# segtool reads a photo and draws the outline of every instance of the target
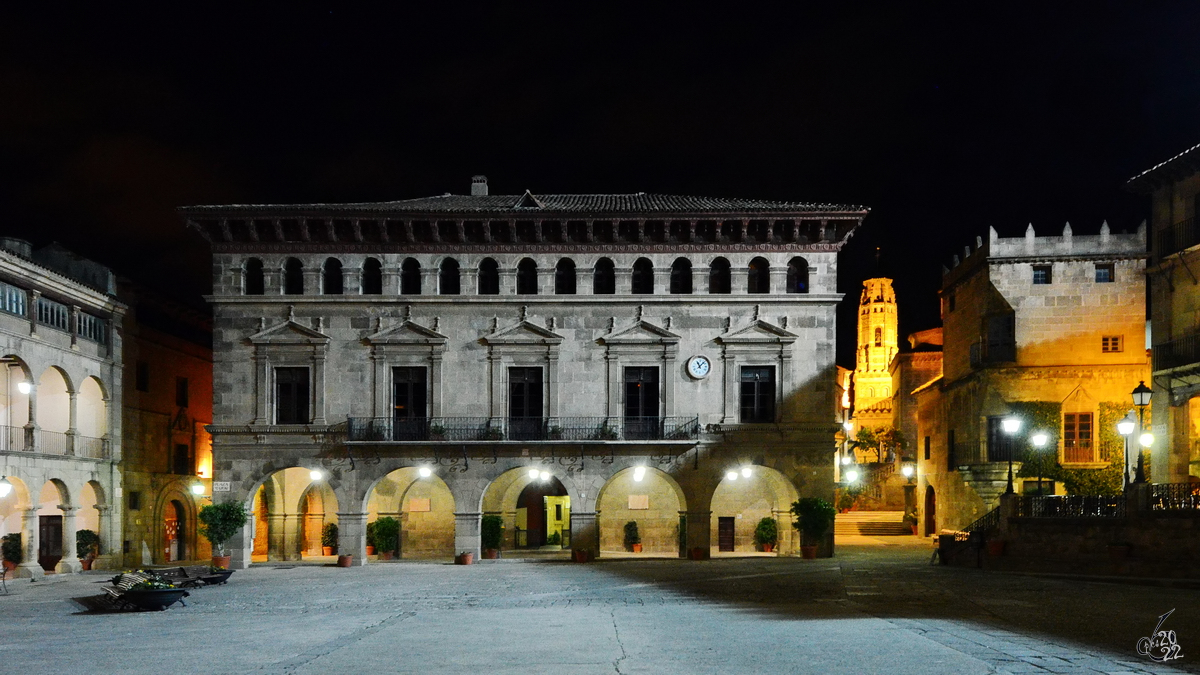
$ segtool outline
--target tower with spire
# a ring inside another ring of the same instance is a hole
[[[889,366],[897,351],[897,305],[891,279],[883,276],[864,280],[858,315],[857,348],[854,380],[855,390],[855,408],[860,411],[875,407],[877,403],[890,400],[892,383]]]

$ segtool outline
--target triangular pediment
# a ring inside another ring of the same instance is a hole
[[[544,208],[544,204],[530,193],[527,189],[515,206],[517,209],[540,209]]]
[[[447,337],[433,330],[407,320],[402,323],[382,330],[365,338],[368,343],[373,344],[443,344],[447,341]]]
[[[494,345],[507,344],[560,344],[564,338],[554,332],[526,321],[521,321],[515,325],[482,338],[485,343]]]
[[[329,342],[330,337],[312,328],[305,326],[294,321],[288,320],[254,334],[249,337],[250,342],[254,344],[325,344]]]
[[[718,338],[722,343],[731,344],[747,343],[754,344],[789,344],[795,341],[798,336],[781,327],[762,320],[755,320],[749,325],[723,335]]]
[[[631,326],[612,333],[601,338],[604,344],[612,345],[623,344],[674,344],[679,342],[681,337],[663,328],[643,320],[637,322]]]

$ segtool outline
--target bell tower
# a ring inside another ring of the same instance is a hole
[[[897,306],[891,278],[872,278],[864,281],[859,310],[855,375],[855,408],[861,411],[877,402],[889,400],[893,394],[891,390],[892,382],[889,366],[897,351]]]

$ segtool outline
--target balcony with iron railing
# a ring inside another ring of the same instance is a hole
[[[616,418],[600,417],[562,417],[558,418],[526,417],[500,418],[476,417],[400,418],[370,418],[352,417],[347,420],[347,441],[361,443],[495,442],[510,441],[565,442],[641,441],[648,442],[695,441],[700,435],[698,417],[672,417]]]
[[[1200,333],[1196,333],[1155,345],[1152,349],[1152,369],[1156,372],[1191,366],[1196,367],[1200,366]]]
[[[1093,464],[1102,461],[1099,457],[1098,450],[1094,445],[1091,440],[1080,440],[1064,439],[1062,443],[1062,457],[1061,461],[1064,465],[1075,464]]]
[[[109,453],[107,439],[33,428],[0,425],[0,452],[27,452],[50,455],[83,457],[93,459],[105,459]]]
[[[1154,250],[1156,259],[1160,260],[1165,257],[1171,255],[1200,244],[1200,228],[1196,227],[1195,218],[1189,218],[1169,226],[1157,229],[1154,235]]]

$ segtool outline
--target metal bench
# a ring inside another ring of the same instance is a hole
[[[155,575],[134,572],[122,574],[112,578],[112,586],[103,586],[102,590],[109,596],[109,600],[115,607],[127,609],[151,609],[164,610],[177,601],[187,606],[183,599],[191,594],[180,588],[154,589],[138,589],[134,587],[146,582],[165,581]]]

